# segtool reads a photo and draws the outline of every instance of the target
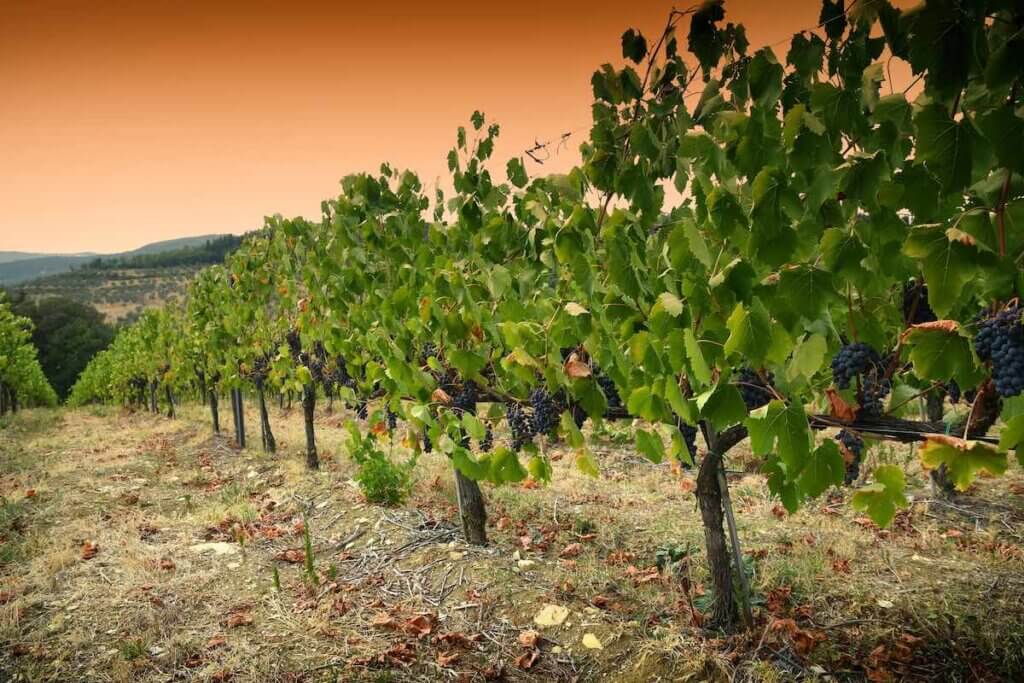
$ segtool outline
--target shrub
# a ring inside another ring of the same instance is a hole
[[[380,448],[378,439],[372,434],[363,436],[354,422],[349,422],[350,436],[349,453],[360,469],[354,478],[364,496],[369,502],[389,506],[398,505],[404,501],[411,489],[413,481],[412,473],[416,463],[416,457],[412,456],[406,462],[396,462]]]

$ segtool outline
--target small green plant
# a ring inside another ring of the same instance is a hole
[[[415,455],[403,463],[396,463],[379,448],[377,440],[372,433],[363,436],[355,422],[350,422],[348,426],[350,431],[349,454],[360,468],[354,478],[365,498],[370,502],[390,506],[399,504],[405,500],[411,488],[413,480],[412,473],[416,463]]]
[[[303,516],[303,537],[305,561],[305,572],[309,581],[313,585],[318,585],[318,578],[315,570],[313,550],[309,524],[304,514]]]
[[[136,638],[131,640],[123,641],[119,644],[118,648],[122,656],[125,660],[130,661],[143,657],[146,653],[146,648],[144,642],[140,639]]]
[[[274,566],[273,569],[272,581],[274,590],[279,593],[281,590],[281,585],[280,574],[277,566]]]

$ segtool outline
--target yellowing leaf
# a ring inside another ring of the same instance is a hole
[[[589,649],[603,649],[603,646],[598,638],[592,633],[585,633],[582,639],[583,646]]]
[[[565,622],[569,614],[568,608],[559,605],[547,604],[534,616],[534,621],[538,626],[545,627],[559,626]]]
[[[922,464],[927,467],[936,468],[944,464],[957,489],[962,491],[967,489],[973,481],[976,473],[983,470],[995,475],[1002,475],[1008,467],[1006,454],[983,442],[967,440],[941,435],[936,435],[929,438],[919,451]]]

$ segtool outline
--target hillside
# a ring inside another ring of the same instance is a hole
[[[41,254],[12,251],[0,251],[0,284],[12,285],[39,278],[67,272],[97,259],[107,261],[128,259],[139,256],[179,251],[183,249],[202,248],[206,243],[230,236],[221,234],[200,235],[150,243],[131,251],[109,254],[83,253],[71,254]]]
[[[34,299],[41,299],[54,296],[63,297],[91,305],[103,314],[107,322],[114,324],[130,322],[144,309],[161,305],[181,295],[190,279],[202,267],[221,262],[244,238],[231,235],[198,238],[186,238],[151,244],[132,251],[110,256],[82,256],[73,268],[20,282],[13,290]],[[0,269],[17,270],[17,266],[45,259],[32,259],[0,265]],[[73,257],[47,257],[53,259]]]

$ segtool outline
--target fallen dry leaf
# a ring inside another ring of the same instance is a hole
[[[536,631],[531,629],[530,630],[522,631],[518,636],[518,642],[524,647],[531,648],[536,647],[540,638],[540,634]]]
[[[294,564],[299,564],[305,562],[305,552],[301,549],[291,548],[293,549],[287,549],[277,554],[274,559]]]
[[[81,556],[83,560],[88,560],[93,558],[99,553],[99,545],[91,541],[85,541],[81,548]]]
[[[438,665],[443,667],[447,667],[455,663],[460,659],[461,655],[459,652],[454,652],[450,653],[438,653],[436,660]]]
[[[540,653],[538,649],[534,648],[524,653],[515,659],[515,663],[517,667],[524,670],[528,670],[533,667],[539,657]]]
[[[582,551],[582,547],[580,543],[571,543],[563,548],[559,555],[562,558],[573,558],[579,556]]]
[[[253,616],[248,612],[234,612],[225,619],[223,623],[228,628],[235,628],[253,623]]]

